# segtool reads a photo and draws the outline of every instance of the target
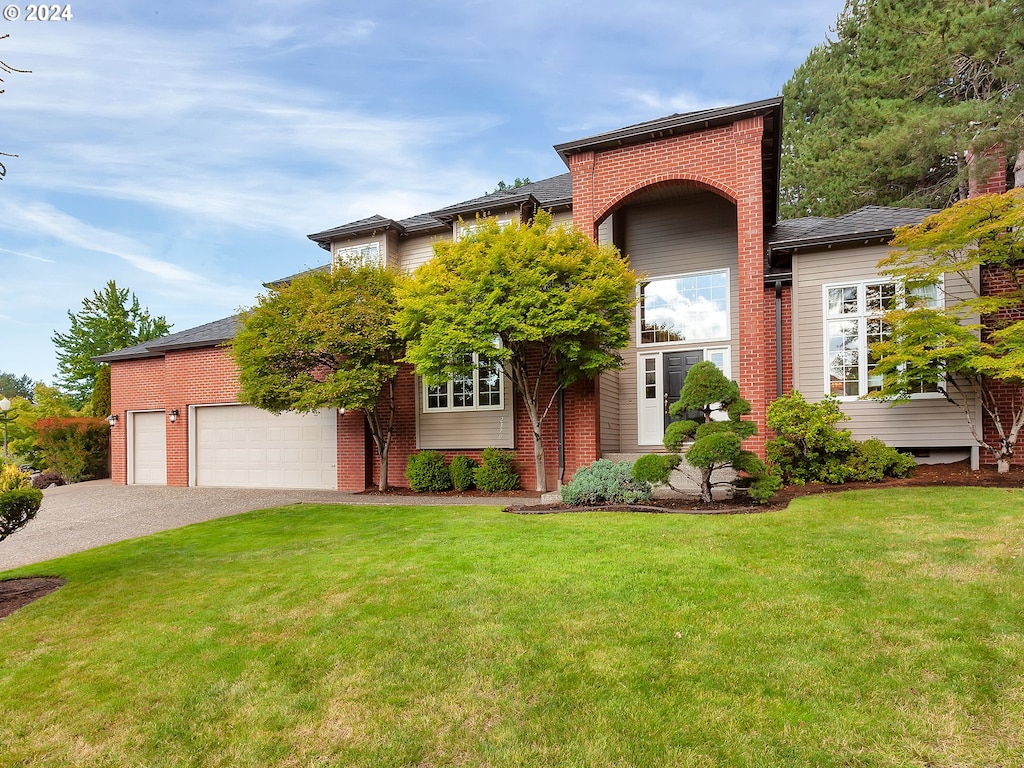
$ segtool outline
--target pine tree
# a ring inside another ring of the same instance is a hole
[[[127,289],[118,288],[115,281],[110,280],[102,291],[93,291],[93,296],[83,299],[81,311],[76,314],[69,311],[70,328],[67,333],[54,332],[52,339],[55,346],[58,365],[58,382],[68,395],[76,408],[80,408],[89,400],[101,365],[91,358],[166,335],[171,327],[163,316],[152,317],[147,309],[142,308],[137,297]]]
[[[997,144],[1009,164],[1018,156],[1024,134],[1024,93],[1021,88],[1024,72],[1024,0],[848,0],[830,39],[813,50],[783,89],[785,100],[784,154],[782,172],[783,216],[837,215],[868,204],[940,208],[966,196],[968,172],[965,153],[973,148],[978,155]],[[978,168],[979,175],[987,177],[993,168]]]

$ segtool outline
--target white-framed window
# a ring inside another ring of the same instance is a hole
[[[721,270],[686,274],[649,280],[639,287],[640,297],[638,308],[638,345],[693,343],[728,340],[730,336],[730,270]]]
[[[333,255],[333,264],[341,263],[351,266],[360,266],[365,265],[380,266],[384,265],[385,255],[383,246],[378,240],[366,243],[335,248]]]
[[[890,337],[891,329],[884,319],[884,314],[903,303],[898,286],[890,281],[876,280],[824,286],[825,346],[825,391],[842,399],[854,399],[881,390],[884,382],[881,374],[874,373],[879,360],[869,347]],[[940,286],[935,285],[913,290],[913,293],[920,306],[934,307],[942,306]],[[935,395],[939,391],[936,383],[922,382],[917,395]]]
[[[423,384],[423,411],[430,412],[478,410],[501,410],[504,406],[504,379],[500,364],[485,355],[480,355],[473,353],[472,358],[473,366],[469,374],[456,376],[446,382],[436,385]]]
[[[500,229],[503,229],[513,223],[513,217],[509,214],[493,217],[479,217],[468,221],[460,220],[456,221],[453,234],[455,242],[471,235],[479,231],[486,226],[489,221],[496,220]]]

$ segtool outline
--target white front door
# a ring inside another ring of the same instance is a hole
[[[664,430],[664,387],[660,352],[638,356],[638,370],[639,374],[638,389],[639,420],[638,441],[639,445],[661,446]]]

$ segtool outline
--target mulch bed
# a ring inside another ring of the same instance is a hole
[[[810,484],[783,488],[769,504],[761,505],[748,500],[732,499],[702,505],[695,498],[685,497],[662,499],[653,504],[628,507],[570,507],[563,505],[514,505],[506,508],[507,512],[518,514],[548,514],[611,510],[661,514],[746,514],[766,512],[785,508],[791,500],[800,496],[867,488],[929,486],[973,486],[1024,489],[1024,468],[1015,465],[1009,473],[999,474],[993,467],[972,471],[966,461],[954,464],[920,465],[911,478],[887,481],[881,484],[865,483],[850,483],[843,485]],[[0,619],[29,603],[58,589],[66,582],[60,577],[33,577],[0,581]],[[367,491],[367,495],[407,496],[415,504],[416,494],[404,489],[393,489],[385,492]],[[438,496],[487,498],[495,495],[476,491],[452,492]],[[499,494],[506,497],[538,498],[539,493],[531,491],[519,491]]]
[[[559,504],[543,505],[516,505],[507,507],[506,511],[516,514],[549,514],[594,511],[625,511],[664,514],[751,514],[783,509],[794,499],[801,496],[880,487],[965,486],[1024,488],[1024,468],[1015,465],[1009,473],[999,474],[994,467],[985,467],[977,471],[971,471],[968,461],[949,464],[919,465],[910,478],[885,480],[882,484],[860,482],[835,485],[813,483],[782,488],[768,504],[761,504],[742,498],[717,501],[711,504],[701,504],[695,496],[682,496],[660,499],[652,504],[628,506],[571,507]]]
[[[0,581],[0,620],[16,610],[44,596],[53,592],[65,584],[65,579],[57,577],[28,577]]]

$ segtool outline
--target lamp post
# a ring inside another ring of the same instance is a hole
[[[0,401],[0,421],[2,421],[4,433],[3,440],[3,450],[4,458],[8,459],[8,424],[14,417],[7,413],[11,408],[11,402],[8,398],[4,397]]]

